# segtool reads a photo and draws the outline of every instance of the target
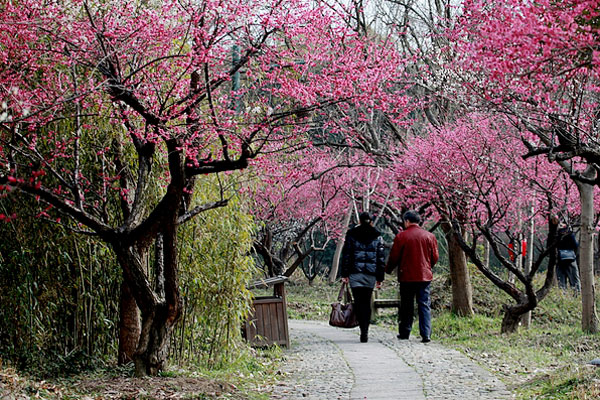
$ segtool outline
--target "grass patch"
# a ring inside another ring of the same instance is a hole
[[[600,398],[600,370],[592,366],[570,366],[560,367],[551,374],[543,374],[537,376],[521,386],[520,389],[521,398],[534,399],[595,399]]]
[[[458,349],[500,376],[519,399],[584,399],[599,398],[598,369],[587,364],[600,355],[600,343],[597,335],[584,334],[581,329],[581,299],[559,290],[555,288],[532,314],[532,326],[528,329],[522,328],[514,334],[499,334],[501,317],[499,313],[495,317],[477,315],[471,318],[459,318],[446,311],[434,318],[434,329],[439,335],[439,340],[445,345]]]
[[[304,282],[297,283],[293,281],[286,285],[288,316],[292,319],[328,320],[331,309],[331,304],[336,301],[340,286],[340,283],[331,284],[316,278],[313,285],[309,285]]]

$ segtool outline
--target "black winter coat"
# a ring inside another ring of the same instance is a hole
[[[376,276],[376,280],[380,282],[384,280],[385,270],[385,252],[383,240],[379,231],[370,225],[360,225],[348,231],[342,253],[341,277],[349,277],[350,274],[363,273]]]
[[[577,241],[573,232],[566,228],[563,229],[559,229],[557,233],[558,239],[557,249],[562,250],[572,250],[577,253],[579,245]]]

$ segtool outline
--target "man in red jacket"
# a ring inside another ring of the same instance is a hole
[[[392,273],[394,269],[398,268],[397,276],[400,283],[399,333],[397,337],[401,339],[408,339],[412,328],[414,313],[414,301],[416,296],[419,318],[419,328],[423,343],[429,342],[431,335],[430,286],[432,278],[432,268],[438,260],[439,256],[436,238],[433,234],[423,229],[419,225],[421,221],[420,215],[415,211],[410,210],[404,213],[403,217],[405,230],[396,235],[386,266],[386,273]]]

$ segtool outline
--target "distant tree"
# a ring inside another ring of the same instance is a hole
[[[359,167],[351,164],[343,155],[324,148],[309,147],[295,154],[273,158],[260,169],[253,169],[253,178],[248,185],[248,199],[253,214],[261,224],[261,230],[255,241],[254,249],[261,257],[265,266],[265,273],[270,276],[277,275],[290,275],[316,252],[322,252],[330,240],[339,237],[344,228],[341,223],[348,204],[348,199],[345,194],[346,187],[352,182]]]

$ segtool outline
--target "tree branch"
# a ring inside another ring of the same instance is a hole
[[[177,223],[182,224],[190,220],[198,214],[209,210],[218,208],[223,207],[227,205],[229,201],[229,199],[208,203],[198,206],[182,215],[178,217]]]

